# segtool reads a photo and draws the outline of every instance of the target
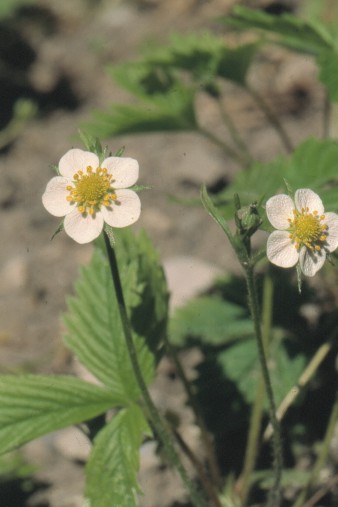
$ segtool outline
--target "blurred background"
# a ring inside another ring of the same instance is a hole
[[[235,3],[258,8],[277,16],[286,11],[305,16],[321,4],[320,15],[330,19],[336,2],[300,1],[158,0],[2,0],[0,8],[0,228],[1,232],[0,261],[0,373],[34,372],[51,373],[76,372],[76,366],[61,343],[62,327],[60,316],[66,307],[65,296],[70,293],[80,265],[89,261],[92,245],[79,246],[63,233],[50,240],[59,222],[43,209],[41,196],[48,181],[53,175],[51,168],[70,147],[82,147],[78,134],[79,127],[91,121],[94,110],[105,110],[112,103],[124,104],[134,100],[113,82],[106,70],[107,65],[124,62],[137,58],[142,50],[165,42],[172,32],[187,33],[208,29],[233,44],[238,36],[217,22],[217,17],[227,15]],[[208,141],[193,133],[160,133],[127,135],[101,140],[113,152],[124,146],[126,155],[136,158],[140,164],[140,184],[153,187],[141,195],[143,212],[134,229],[146,228],[165,263],[175,301],[189,296],[189,283],[198,277],[203,287],[217,271],[239,272],[239,266],[225,242],[222,233],[201,208],[173,202],[172,198],[197,197],[201,183],[206,183],[211,193],[226,186],[239,167]],[[24,456],[37,472],[22,463],[15,468],[22,473],[13,476],[0,466],[0,507],[77,507],[82,505],[83,472],[82,464],[87,452],[87,443],[72,434],[46,437],[25,447]],[[267,49],[250,70],[250,79],[279,117],[295,145],[307,137],[321,135],[324,93],[317,79],[316,68],[311,58],[276,47]],[[231,116],[257,159],[265,162],[285,151],[279,140],[251,99],[232,84],[227,84],[225,99]],[[170,489],[170,478],[159,474],[148,482],[148,495],[143,501],[146,507],[170,505],[176,499],[162,493],[164,488]],[[217,110],[205,93],[198,96],[198,110],[208,126],[223,135]],[[169,367],[164,365],[158,389],[168,392]],[[181,288],[178,282],[187,271],[191,274]],[[168,503],[153,500],[159,490]],[[181,400],[174,387],[170,387],[172,399]]]

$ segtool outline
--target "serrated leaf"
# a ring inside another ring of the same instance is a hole
[[[232,81],[243,86],[245,85],[247,73],[250,65],[257,51],[258,44],[247,44],[233,48],[224,48],[220,53],[217,69],[217,75],[224,78]]]
[[[321,52],[317,60],[320,70],[319,74],[319,78],[328,90],[328,94],[331,101],[338,102],[338,50],[333,50],[329,51],[325,51]]]
[[[137,105],[115,105],[105,112],[98,112],[94,113],[94,119],[93,123],[86,125],[85,129],[89,132],[97,135],[101,138],[129,133],[138,133],[162,131],[178,131],[195,130],[197,124],[194,109],[194,90],[176,86],[174,90],[167,94],[153,96],[151,103],[147,102]]]
[[[80,138],[87,150],[93,152],[99,157],[101,157],[103,153],[103,149],[101,144],[98,138],[90,134],[89,133],[79,129],[79,134]]]
[[[123,331],[109,266],[103,246],[99,242],[89,266],[82,268],[80,278],[75,286],[76,297],[68,298],[69,313],[64,317],[67,331],[65,342],[87,368],[125,403],[138,399],[140,394],[132,369]],[[136,237],[128,228],[120,231],[116,231],[114,248],[116,252],[125,301],[134,333],[134,340],[141,369],[147,383],[153,379],[155,357],[150,351],[156,352],[159,348],[166,329],[168,305],[168,297],[165,279],[155,251],[148,237],[143,233]]]
[[[238,5],[233,8],[231,17],[222,18],[221,21],[228,25],[247,30],[257,29],[276,36],[273,40],[292,48],[308,53],[317,54],[324,50],[332,49],[335,43],[330,32],[325,25],[315,20],[304,20],[290,14],[283,14],[279,16],[275,16],[259,10],[254,10]]]
[[[140,490],[137,480],[137,474],[139,467],[139,448],[142,442],[143,435],[149,430],[141,409],[134,405],[119,412],[95,438],[93,448],[86,467],[86,474],[87,478],[85,495],[94,507],[106,507],[112,505],[116,507],[138,507],[137,496]]]
[[[121,403],[137,399],[139,395],[139,391],[131,365],[122,327],[119,312],[108,263],[101,251],[97,248],[89,266],[82,268],[80,277],[75,286],[77,296],[67,299],[69,312],[64,318],[67,330],[64,340],[66,344],[77,356],[81,362],[118,397]],[[143,374],[148,382],[153,378],[153,358],[143,340],[135,334],[134,340],[138,353],[138,357]],[[133,304],[137,293],[136,264],[134,263],[122,278],[127,304]]]
[[[162,266],[160,262],[158,253],[154,248],[151,241],[145,232],[141,231],[137,238],[132,233],[129,228],[117,231],[116,236],[117,243],[116,249],[119,265],[124,266],[125,277],[130,272],[129,265],[130,259],[135,259],[137,264],[137,275],[138,291],[137,296],[131,309],[131,320],[133,327],[138,335],[145,337],[148,347],[156,354],[163,344],[164,337],[166,333],[167,322],[168,318],[168,305],[169,295],[166,280]]]
[[[90,384],[74,377],[58,376],[26,375],[18,376],[0,376],[0,452],[4,453],[40,436],[67,426],[83,422],[103,413],[120,402],[111,392],[104,388]]]
[[[170,322],[169,333],[170,331],[170,340],[173,344],[181,346],[184,345],[188,338],[194,338],[207,345],[214,345],[221,346],[233,340],[244,338],[253,334],[253,327],[252,322],[243,308],[214,296],[206,296],[194,299],[175,312]]]
[[[155,65],[146,61],[139,61],[135,62],[130,62],[108,67],[108,72],[119,85],[134,95],[145,99],[154,95],[161,94],[167,94],[172,90],[175,84],[175,79],[172,75],[169,69],[162,65]]]
[[[297,147],[291,157],[279,157],[275,160],[267,164],[256,163],[248,171],[239,173],[235,178],[232,184],[228,186],[226,190],[218,194],[216,202],[219,202],[225,217],[232,216],[233,212],[232,200],[235,193],[239,194],[242,205],[247,205],[260,199],[264,194],[264,201],[278,193],[285,193],[285,179],[293,189],[310,188],[319,194],[328,212],[337,209],[338,197],[338,176],[337,172],[338,162],[338,144],[332,140],[325,140],[309,139]],[[225,202],[229,204],[221,204]]]
[[[255,340],[251,339],[244,342],[235,343],[226,350],[220,353],[218,357],[218,361],[222,368],[225,376],[235,383],[238,389],[248,403],[252,403],[256,394],[256,388],[260,373],[260,365],[258,357],[257,346]],[[272,344],[269,356],[270,373],[276,404],[280,403],[286,394],[298,381],[300,375],[304,369],[305,361],[305,357],[301,355],[290,357],[287,352],[284,343],[280,343],[276,341]]]

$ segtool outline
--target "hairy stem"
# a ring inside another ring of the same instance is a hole
[[[188,475],[179,457],[171,440],[171,436],[150,396],[147,386],[142,374],[133,340],[131,327],[128,316],[120,277],[115,252],[110,243],[108,235],[104,233],[105,243],[111,272],[115,289],[122,324],[128,350],[135,377],[141,392],[145,407],[151,422],[158,437],[163,445],[167,456],[172,464],[177,470],[190,494],[194,507],[206,507],[206,503],[202,495]]]
[[[250,480],[255,466],[259,444],[259,437],[261,429],[261,425],[265,395],[265,385],[263,376],[261,372],[258,382],[255,399],[251,415],[246,451],[243,470],[238,482],[243,507],[247,504],[250,488]],[[265,354],[268,355],[268,349],[271,330],[273,302],[273,285],[271,277],[267,274],[264,279],[263,293],[262,324],[262,338],[264,346]]]
[[[246,160],[246,164],[249,165],[253,163],[254,161],[253,157],[252,157],[246,144],[236,126],[227,112],[222,101],[220,97],[218,97],[218,103],[222,119],[228,130],[234,142]]]
[[[242,168],[248,168],[248,163],[247,159],[243,155],[239,153],[226,143],[222,141],[211,132],[208,130],[200,126],[198,129],[198,132],[214,144],[221,148],[226,155],[230,158],[236,161]]]
[[[273,430],[273,455],[274,481],[269,495],[267,507],[279,507],[281,500],[281,488],[282,466],[282,448],[279,422],[276,415],[276,407],[266,357],[260,322],[260,316],[257,292],[253,268],[250,264],[245,267],[247,287],[251,313],[254,324],[255,334],[256,338],[261,369],[269,406],[269,414],[271,423]]]
[[[284,147],[287,153],[292,153],[294,148],[287,132],[279,120],[278,116],[274,113],[268,104],[263,98],[257,91],[250,87],[246,87],[247,92],[249,93],[258,106],[263,112],[279,136]]]

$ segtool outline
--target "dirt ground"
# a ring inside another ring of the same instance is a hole
[[[5,47],[9,37],[21,37],[20,61],[13,66],[13,84],[9,86],[5,76],[0,82],[3,111],[0,115],[1,126],[6,125],[14,100],[23,96],[35,98],[40,112],[15,140],[2,149],[0,157],[1,184],[0,189],[1,233],[0,264],[0,316],[1,372],[30,371],[48,373],[71,372],[73,362],[61,345],[60,315],[65,309],[65,296],[70,293],[80,265],[90,259],[92,247],[78,245],[62,233],[51,242],[50,238],[58,222],[44,210],[40,199],[46,184],[52,175],[50,168],[71,146],[82,147],[76,136],[79,126],[90,119],[93,110],[106,108],[112,103],[128,101],[129,97],[112,82],[105,71],[105,65],[135,58],[144,44],[149,45],[162,41],[173,31],[186,32],[208,28],[219,33],[223,31],[213,19],[227,13],[236,2],[232,0],[169,0],[109,0],[98,2],[40,0],[34,9],[24,8],[0,24],[0,45]],[[142,194],[143,213],[135,229],[146,228],[165,261],[179,255],[188,255],[226,270],[238,270],[238,266],[221,233],[202,209],[173,204],[167,196],[196,196],[201,183],[211,186],[223,179],[230,180],[237,167],[211,144],[194,134],[158,134],[103,139],[113,151],[124,145],[126,155],[137,158],[141,168],[140,183],[154,188]],[[276,49],[258,62],[250,77],[253,83],[274,107],[295,143],[311,135],[320,136],[322,127],[323,92],[316,78],[316,70],[310,58],[295,56],[282,49]],[[25,455],[40,466],[36,479],[46,485],[37,495],[31,497],[29,505],[36,507],[76,507],[82,505],[83,471],[79,457],[70,456],[55,445],[56,438],[49,436],[26,447]],[[229,85],[226,96],[229,110],[258,160],[267,160],[284,151],[280,141],[248,98]],[[171,474],[158,469],[151,479],[144,477],[146,495],[142,501],[143,507],[163,507],[174,498],[163,494],[163,489],[172,490]],[[157,389],[168,394],[168,403],[182,403],[181,388],[170,381],[170,364],[162,367]],[[200,113],[214,130],[221,129],[216,110],[206,97],[200,96]],[[9,497],[0,501],[1,507],[25,507],[24,500],[13,501]],[[291,8],[300,2],[279,2]],[[180,486],[175,486],[178,499],[181,494]],[[251,5],[268,4],[263,2],[245,2]],[[145,448],[143,458],[146,464],[148,454]]]

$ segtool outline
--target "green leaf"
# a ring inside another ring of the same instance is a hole
[[[95,153],[98,157],[102,157],[103,151],[102,146],[98,138],[93,136],[87,132],[84,131],[80,129],[78,130],[80,138],[87,150],[88,150]]]
[[[258,357],[256,341],[253,339],[235,343],[226,350],[220,353],[217,360],[222,367],[225,376],[235,383],[238,389],[242,394],[248,403],[252,403],[256,394],[257,383],[260,375],[260,365]],[[287,393],[297,382],[304,368],[305,362],[304,356],[300,355],[293,357],[289,356],[284,342],[275,341],[272,345],[269,356],[270,374],[276,402],[278,405]]]
[[[129,133],[138,133],[162,131],[175,131],[196,130],[196,121],[194,109],[194,90],[182,87],[177,87],[169,93],[164,95],[157,95],[152,98],[151,102],[148,101],[138,105],[114,105],[106,112],[98,112],[94,113],[94,122],[83,127],[89,132],[97,135],[101,138]]]
[[[255,201],[259,201],[264,194],[264,201],[278,193],[286,193],[285,179],[294,190],[301,188],[310,188],[320,195],[327,211],[335,211],[338,206],[338,177],[337,173],[338,159],[338,144],[332,140],[324,140],[310,139],[299,145],[290,158],[280,157],[268,164],[256,163],[247,171],[238,173],[233,182],[226,190],[218,194],[216,200],[219,204],[224,217],[230,217],[233,213],[233,196],[236,192],[240,197],[242,205],[248,205]]]
[[[334,50],[321,52],[317,60],[320,70],[319,74],[319,78],[328,90],[328,94],[331,101],[338,102],[338,50],[332,51]]]
[[[117,302],[106,255],[100,244],[95,251],[90,265],[82,268],[80,277],[75,286],[76,296],[68,299],[69,312],[64,318],[67,329],[65,344],[76,354],[80,361],[124,403],[136,400],[140,394],[131,365],[126,345]],[[115,248],[125,300],[134,334],[134,340],[141,369],[147,383],[152,381],[154,374],[154,357],[150,350],[157,351],[165,332],[167,319],[168,295],[163,271],[150,241],[144,233],[135,238],[129,228],[116,232]]]
[[[35,1],[33,0],[2,0],[0,3],[0,18],[8,16],[12,14],[12,12],[22,5],[28,4],[28,5],[33,3]]]
[[[139,449],[144,434],[149,431],[146,421],[140,409],[135,405],[119,412],[95,438],[93,448],[86,467],[86,473],[87,477],[85,495],[94,507],[105,507],[112,505],[119,507],[138,507],[137,496],[140,490],[137,480],[137,474],[139,467]]]
[[[242,6],[236,5],[232,11],[232,17],[221,18],[221,22],[243,30],[261,30],[267,33],[275,36],[274,40],[291,48],[308,53],[317,54],[324,50],[332,49],[335,43],[330,32],[324,24],[314,20],[304,20],[289,14],[283,14],[279,16],[272,15],[258,10],[253,10]]]
[[[177,82],[171,73],[169,69],[162,65],[155,65],[146,61],[138,61],[136,62],[130,62],[108,67],[108,72],[119,85],[134,95],[143,99],[157,95],[170,93]]]
[[[86,367],[90,371],[109,388],[120,401],[126,403],[139,397],[139,391],[131,365],[126,345],[118,307],[107,260],[101,251],[96,249],[89,267],[82,268],[80,277],[75,286],[76,296],[67,300],[69,312],[64,318],[67,330],[64,340],[66,344]],[[143,340],[135,335],[134,338],[142,371],[148,382],[153,378],[153,362],[152,357]],[[129,272],[122,277],[122,282],[127,303],[132,303],[137,294],[136,264],[129,265]]]
[[[220,53],[217,69],[217,73],[219,76],[244,86],[245,85],[247,73],[250,65],[257,51],[258,44],[246,44],[235,48],[226,48],[224,47]]]
[[[156,354],[162,346],[167,329],[169,295],[166,280],[159,256],[147,234],[143,230],[136,238],[133,234],[130,229],[127,228],[116,232],[116,252],[119,264],[124,270],[124,277],[127,276],[130,270],[130,263],[135,260],[137,267],[137,272],[138,294],[132,306],[130,318],[134,329],[137,334],[144,337],[149,348]]]
[[[253,334],[253,327],[252,322],[243,308],[214,296],[204,296],[192,300],[183,307],[176,310],[170,322],[170,340],[173,344],[181,346],[184,345],[188,338],[194,338],[207,345],[214,345],[221,346],[231,341],[250,336]]]
[[[113,394],[106,389],[80,380],[72,377],[60,376],[26,375],[19,376],[4,375],[0,377],[0,452],[4,453],[40,436],[67,426],[85,421],[105,412],[120,401]]]

